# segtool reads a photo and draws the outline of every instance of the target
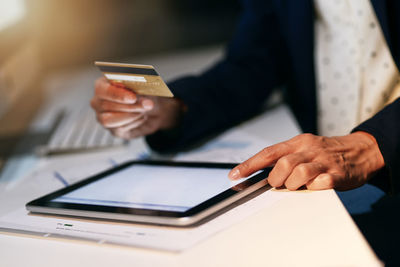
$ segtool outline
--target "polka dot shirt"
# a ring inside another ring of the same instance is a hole
[[[319,134],[329,136],[348,134],[353,128],[363,121],[371,117],[388,103],[400,95],[400,85],[399,72],[394,62],[371,4],[369,0],[315,0],[316,19],[315,24],[315,65],[317,82],[318,128]]]

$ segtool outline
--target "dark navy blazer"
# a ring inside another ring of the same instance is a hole
[[[259,111],[272,91],[278,87],[283,87],[286,101],[292,109],[304,132],[317,134],[316,119],[317,115],[316,88],[314,62],[314,9],[312,0],[243,0],[243,13],[235,34],[227,49],[225,57],[202,75],[186,77],[173,82],[169,85],[177,97],[183,100],[188,109],[183,117],[181,126],[174,131],[161,131],[147,137],[147,141],[153,149],[163,152],[168,152],[181,149],[210,135],[234,125]],[[400,189],[400,98],[369,120],[358,126],[355,130],[362,130],[371,133],[377,140],[392,180],[392,189]],[[390,0],[372,0],[373,6],[396,65],[400,68],[400,1]],[[274,127],[270,125],[266,129]]]

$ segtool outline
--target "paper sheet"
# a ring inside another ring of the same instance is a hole
[[[261,150],[262,148],[272,144],[259,138],[250,135],[244,132],[230,132],[217,139],[209,142],[203,146],[190,152],[180,153],[174,157],[174,160],[179,161],[190,161],[213,162],[218,162],[239,163],[249,158]]]
[[[181,161],[225,162],[239,163],[249,158],[266,147],[291,138],[300,133],[300,129],[287,106],[281,105],[242,124],[225,132],[198,148],[188,152],[180,153],[174,157],[174,160]]]
[[[110,149],[99,152],[83,154],[70,154],[47,158],[45,158],[39,161],[35,169],[23,178],[12,184],[12,186],[6,186],[5,191],[11,190],[16,187],[22,184],[26,184],[28,179],[30,181],[34,180],[36,184],[35,187],[41,191],[44,190],[50,192],[72,184],[96,174],[116,166],[127,161],[131,160],[148,158],[151,152],[142,139],[138,139],[130,143],[129,147]]]
[[[241,205],[236,207],[206,223],[194,228],[179,228],[155,226],[147,226],[135,224],[87,220],[81,219],[73,219],[65,217],[59,217],[40,215],[31,215],[23,207],[17,210],[0,217],[0,229],[8,229],[19,230],[30,233],[35,233],[45,237],[55,236],[60,237],[70,237],[82,239],[102,244],[103,243],[115,244],[133,246],[177,252],[184,250],[209,237],[242,221],[251,215],[271,205],[290,194],[290,192],[278,192],[269,190]]]

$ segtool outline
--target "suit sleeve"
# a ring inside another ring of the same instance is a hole
[[[380,176],[378,174],[376,179],[380,179],[380,181],[372,181],[372,182],[382,186],[385,191],[389,191],[394,194],[400,193],[400,98],[399,98],[379,112],[374,116],[357,127],[352,131],[364,131],[369,133],[375,137],[385,162],[385,168]],[[388,186],[384,186],[385,179],[389,182]],[[386,174],[386,178],[383,174]]]
[[[242,121],[260,110],[265,101],[275,87],[283,83],[287,76],[288,62],[282,37],[279,31],[279,26],[270,1],[243,1],[244,9],[235,34],[227,49],[226,54],[222,60],[201,75],[185,77],[168,84],[176,97],[182,100],[188,110],[184,113],[179,127],[170,131],[160,131],[145,138],[152,149],[161,152],[171,152],[185,148],[206,137],[219,132]]]

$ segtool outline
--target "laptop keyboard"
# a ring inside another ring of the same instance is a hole
[[[56,128],[50,138],[47,146],[41,147],[38,154],[54,154],[75,152],[106,148],[116,146],[127,144],[127,141],[115,137],[107,130],[102,127],[96,120],[94,111],[86,106],[76,110],[65,112],[64,113]]]

